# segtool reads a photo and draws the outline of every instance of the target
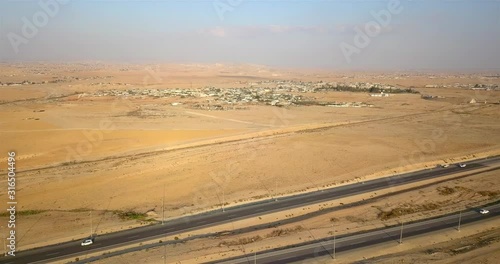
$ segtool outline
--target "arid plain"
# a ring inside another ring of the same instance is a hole
[[[293,193],[311,191],[393,174],[500,154],[500,90],[480,87],[500,85],[498,75],[489,73],[477,74],[410,72],[332,72],[321,70],[277,69],[256,65],[195,64],[183,65],[120,65],[100,63],[60,64],[33,64],[0,65],[0,153],[16,152],[18,215],[20,237],[18,243],[21,250],[89,236],[92,211],[93,232],[101,234],[161,220],[163,202],[166,220],[189,214]],[[413,91],[380,96],[376,93],[306,88],[321,87],[325,83],[376,83]],[[488,174],[466,186],[472,190],[486,189],[491,195],[482,199],[470,199],[471,203],[498,199],[495,187],[500,183],[498,177]],[[237,88],[266,91],[255,96],[269,96],[270,100],[222,100],[218,93]],[[286,94],[285,98],[302,98],[294,103],[283,102],[283,97],[273,100],[273,94]],[[174,94],[154,93],[164,90],[180,91]],[[1,162],[0,173],[6,175],[6,164]],[[0,192],[0,200],[7,200],[5,192]],[[6,186],[6,177],[1,177],[0,184]],[[310,224],[313,228],[319,220],[312,219]],[[370,208],[353,208],[362,212]],[[7,215],[2,215],[0,221],[5,222]]]

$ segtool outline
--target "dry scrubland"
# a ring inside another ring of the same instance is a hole
[[[184,233],[162,239],[166,241],[179,239],[180,243],[166,246],[168,262],[195,263],[220,260],[226,258],[305,242],[332,236],[335,225],[336,235],[340,235],[393,225],[397,225],[402,221],[408,222],[458,211],[498,199],[500,192],[496,187],[498,171],[486,171],[484,169],[473,173],[467,172],[442,178],[440,183],[430,180],[419,183],[331,201],[239,221],[207,229]],[[156,248],[125,254],[121,256],[102,260],[96,263],[133,263],[140,260],[149,263],[161,263],[165,247]],[[379,256],[391,253],[398,246],[395,241],[375,250],[364,250],[362,254],[339,253],[339,262],[344,263],[360,260],[367,256]],[[448,229],[440,234],[428,237],[424,240],[412,240],[404,244],[406,250],[439,243],[455,237],[447,235]],[[482,231],[497,227],[494,219],[489,224],[478,227],[464,226],[461,231],[462,235],[467,236],[478,233],[475,229]],[[496,234],[493,240],[486,240],[486,244],[476,245],[474,249],[486,246],[491,242],[499,242]],[[315,263],[326,263],[332,259],[326,257],[314,259]],[[210,233],[203,238],[193,238],[194,236]],[[435,248],[435,252],[447,251]]]
[[[500,91],[477,91],[458,88],[424,88],[426,84],[481,83],[499,83],[498,79],[485,78],[478,75],[459,76],[454,74],[440,75],[398,73],[394,74],[279,70],[252,65],[162,65],[158,66],[92,64],[70,65],[36,65],[1,65],[0,81],[4,83],[29,81],[36,83],[13,86],[0,86],[0,126],[1,154],[13,149],[17,152],[19,227],[21,249],[72,239],[80,239],[88,234],[89,226],[88,210],[93,210],[97,234],[149,223],[148,219],[159,219],[165,187],[166,217],[170,218],[214,208],[220,208],[223,192],[228,205],[303,191],[310,191],[379,176],[499,153],[500,136],[499,111]],[[77,94],[109,89],[153,88],[242,87],[251,82],[268,79],[315,81],[376,82],[408,88],[413,87],[422,93],[445,97],[434,100],[422,100],[419,94],[398,94],[388,97],[371,97],[364,93],[338,92],[306,93],[302,95],[322,101],[363,102],[374,105],[368,108],[340,108],[320,106],[297,106],[281,107],[247,104],[243,110],[209,111],[192,109],[190,105],[205,99],[196,98],[120,99],[116,97],[82,97]],[[0,171],[5,174],[7,164],[1,163]],[[468,104],[472,97],[481,103]],[[493,187],[499,179],[491,178]],[[172,107],[173,101],[184,104]],[[2,192],[0,199],[7,199]],[[4,177],[0,184],[6,184]]]

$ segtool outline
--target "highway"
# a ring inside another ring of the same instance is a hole
[[[257,263],[261,264],[268,263],[291,263],[306,260],[310,260],[314,258],[328,255],[333,259],[333,238],[331,237],[326,240],[305,244],[290,248],[279,250],[270,250],[265,252],[261,252],[227,260],[219,261],[212,263],[229,264],[242,264]],[[354,249],[391,241],[396,245],[400,242],[401,228],[399,225],[394,227],[380,229],[354,235],[340,236],[335,238],[335,257],[338,258],[337,253]],[[455,214],[429,220],[407,224],[403,224],[403,244],[406,238],[445,229],[456,228],[458,227],[459,214]],[[461,222],[461,226],[474,222],[489,219],[500,216],[500,204],[486,207],[491,213],[483,215],[476,210],[470,210],[462,213]]]
[[[93,245],[85,247],[80,246],[80,241],[72,241],[40,248],[17,252],[15,257],[3,255],[0,259],[0,263],[44,263],[67,258],[71,258],[103,250],[110,250],[115,247],[147,241],[153,239],[160,239],[165,236],[230,222],[237,220],[289,209],[363,193],[371,192],[429,179],[470,171],[497,165],[500,161],[500,157],[484,159],[468,162],[464,169],[453,165],[447,168],[437,168],[376,179],[354,184],[346,185],[309,193],[275,199],[270,199],[263,201],[245,205],[225,208],[225,212],[218,210],[196,215],[188,216],[165,222],[163,225],[157,224],[98,236]]]

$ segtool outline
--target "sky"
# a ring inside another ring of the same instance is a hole
[[[500,0],[326,0],[179,0],[122,1],[117,0],[0,0],[0,62],[35,61],[66,62],[97,61],[135,63],[244,63],[267,65],[277,67],[378,70],[473,70],[500,69]]]

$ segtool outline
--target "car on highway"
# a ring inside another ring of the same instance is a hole
[[[81,242],[81,246],[87,246],[93,244],[94,240],[93,238],[89,238],[85,239],[85,240]]]
[[[449,167],[449,164],[442,164],[441,166],[442,168],[446,168]]]
[[[467,167],[466,166],[466,164],[464,163],[460,163],[457,165],[461,168]]]
[[[479,212],[482,214],[488,214],[489,212],[489,210],[485,209],[481,209]]]

